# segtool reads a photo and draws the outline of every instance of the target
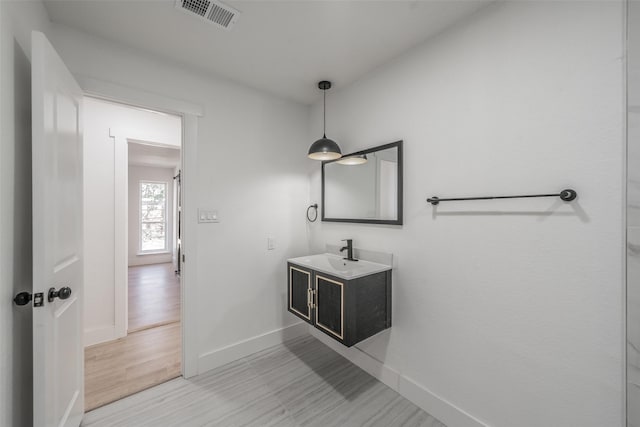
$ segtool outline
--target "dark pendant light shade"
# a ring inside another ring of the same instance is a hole
[[[336,142],[326,137],[326,90],[331,89],[331,82],[327,81],[322,81],[318,83],[318,88],[324,91],[323,110],[323,137],[314,142],[311,146],[308,152],[308,157],[315,160],[320,160],[324,161],[329,160],[334,160],[342,157],[341,150]]]
[[[312,144],[310,148],[308,153],[308,157],[315,160],[334,160],[339,158],[342,156],[340,148],[336,142],[323,136],[323,138],[319,139]]]

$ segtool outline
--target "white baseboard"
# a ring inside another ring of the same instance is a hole
[[[430,391],[410,378],[387,366],[356,347],[346,347],[312,327],[308,326],[310,334],[360,368],[391,388],[410,401],[446,425],[453,427],[489,427],[488,425]]]
[[[280,344],[284,341],[308,334],[308,324],[301,322],[290,326],[265,333],[213,351],[200,355],[198,359],[198,375],[228,363],[250,355],[257,352],[272,346]]]
[[[308,326],[310,334],[341,355],[366,372],[391,388],[398,391],[398,383],[400,374],[396,371],[378,361],[355,347],[346,347],[338,342],[329,337],[312,326]]]
[[[126,335],[126,330],[124,334],[120,334],[115,325],[111,325],[105,327],[97,328],[84,331],[84,346],[86,347],[101,343],[115,340],[121,338]]]
[[[128,262],[128,266],[137,266],[157,264],[168,263],[172,262],[173,258],[171,253],[162,253],[164,254],[159,254],[133,255],[129,256]]]
[[[400,394],[448,426],[457,427],[489,427],[489,425],[472,416],[460,408],[433,393],[425,387],[417,383],[406,376],[400,375],[398,393]]]
[[[291,326],[273,331],[241,341],[223,348],[200,355],[198,362],[198,374],[200,374],[291,339],[304,335],[310,334],[341,355],[430,414],[445,424],[454,427],[489,427],[489,426],[451,403],[435,394],[410,378],[387,366],[355,347],[346,347],[305,323],[301,322]]]

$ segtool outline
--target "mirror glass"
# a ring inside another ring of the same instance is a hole
[[[323,201],[322,205],[323,221],[376,223],[387,224],[402,224],[402,141],[401,141],[346,155],[340,159],[323,163]]]

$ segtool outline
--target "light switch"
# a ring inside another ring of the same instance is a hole
[[[270,250],[274,250],[275,248],[275,239],[271,237],[267,238],[267,249]]]
[[[201,223],[215,223],[219,222],[218,210],[215,210],[199,208],[198,211],[198,222]]]

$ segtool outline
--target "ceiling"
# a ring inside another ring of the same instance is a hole
[[[308,105],[321,98],[315,83],[323,79],[332,80],[337,88],[347,85],[366,73],[399,55],[487,4],[488,0],[405,1],[397,0],[375,1],[328,1],[308,0],[286,1],[228,1],[224,2],[242,12],[232,30],[225,30],[175,8],[175,0],[44,0],[52,21],[91,33],[153,54],[159,57],[202,72],[213,74]]]
[[[180,149],[178,148],[157,146],[142,142],[129,141],[128,146],[128,161],[129,165],[158,167],[165,168],[175,168],[179,166],[180,162]]]

